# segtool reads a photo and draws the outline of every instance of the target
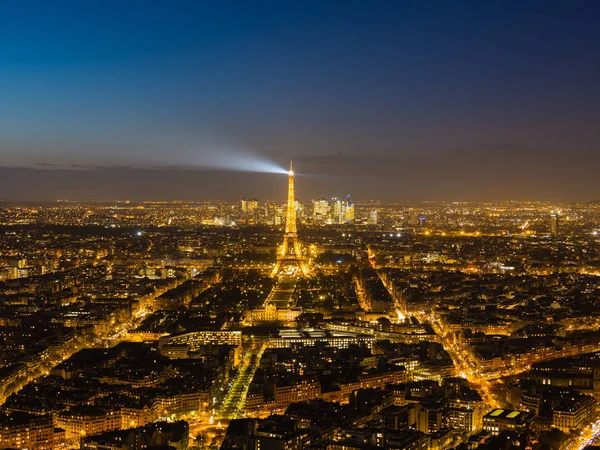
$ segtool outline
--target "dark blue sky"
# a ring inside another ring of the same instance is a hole
[[[216,184],[205,170],[247,167],[268,170],[293,156],[299,170],[322,176],[305,188],[304,195],[340,195],[348,189],[360,198],[431,198],[466,199],[533,198],[559,200],[599,198],[599,185],[589,167],[599,162],[600,114],[600,3],[596,1],[363,1],[273,2],[29,1],[3,3],[0,13],[0,159],[0,196],[7,198],[55,198],[234,197],[246,195],[281,198],[260,175],[221,172]],[[128,180],[118,190],[102,187],[121,176]],[[190,170],[198,174],[182,186]],[[28,180],[16,190],[12,180]],[[96,173],[81,177],[82,167]],[[154,191],[157,179],[163,190]]]

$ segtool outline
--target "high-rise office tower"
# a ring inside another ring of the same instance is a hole
[[[369,212],[368,220],[367,218],[367,223],[370,225],[377,225],[378,215],[377,210],[374,209]]]
[[[342,223],[343,219],[342,199],[334,198],[332,200],[331,212],[332,218],[332,223],[337,224]]]
[[[258,200],[256,199],[249,199],[247,202],[247,212],[250,213],[254,212],[258,207]]]
[[[559,214],[556,212],[551,214],[550,223],[550,227],[551,235],[556,238],[559,234]]]
[[[327,222],[330,212],[330,208],[328,200],[322,197],[317,200],[313,200],[313,218],[316,223],[322,224]]]
[[[350,200],[350,196],[348,194],[347,200],[344,202],[343,207],[343,222],[345,223],[349,223],[354,221],[355,215],[355,208],[354,203]]]

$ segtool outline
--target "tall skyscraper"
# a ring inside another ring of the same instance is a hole
[[[328,200],[322,197],[317,200],[313,200],[313,220],[317,223],[322,224],[326,223],[329,217],[330,211],[330,206]]]
[[[345,223],[349,223],[354,221],[355,215],[355,209],[354,202],[351,201],[348,194],[347,200],[344,202],[343,207],[343,222]]]
[[[341,200],[337,198],[333,198],[332,201],[331,211],[332,219],[332,223],[337,224],[341,223],[343,219],[342,202]]]
[[[258,207],[258,200],[256,199],[249,199],[247,202],[247,212],[250,213],[254,212]]]
[[[296,208],[294,182],[294,173],[291,160],[288,175],[288,194],[286,222],[284,237],[283,242],[279,249],[277,256],[277,261],[272,274],[276,276],[283,272],[294,274],[300,271],[302,275],[309,275],[309,269],[306,259],[302,256],[301,246],[297,235]]]
[[[377,210],[374,209],[369,212],[368,220],[367,218],[367,223],[370,225],[376,225],[378,220],[378,215]]]
[[[301,219],[305,217],[305,208],[304,204],[301,203],[296,200],[294,204],[295,204],[297,220],[299,218]]]
[[[560,231],[559,228],[559,214],[556,212],[551,214],[550,223],[550,228],[551,234],[554,238],[558,236]]]

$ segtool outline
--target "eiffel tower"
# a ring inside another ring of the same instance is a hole
[[[282,245],[279,248],[277,255],[277,261],[272,273],[273,277],[283,274],[308,276],[310,272],[308,265],[307,259],[303,257],[302,252],[301,245],[298,239],[297,231],[295,199],[294,184],[294,172],[292,167],[292,163],[290,160],[290,168],[288,174],[288,195],[286,221],[285,231]]]

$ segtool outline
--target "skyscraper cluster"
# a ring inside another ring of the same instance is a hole
[[[322,197],[316,200],[313,200],[313,220],[318,224],[340,224],[353,222],[355,217],[355,206],[348,193],[345,199],[333,198],[329,201],[325,198]]]

